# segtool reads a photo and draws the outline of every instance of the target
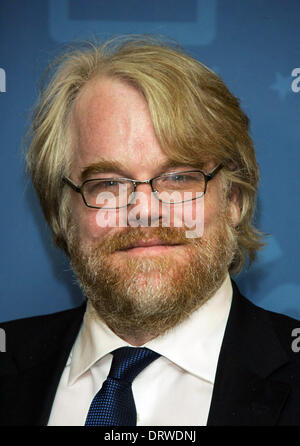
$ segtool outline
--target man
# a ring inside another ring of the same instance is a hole
[[[257,308],[242,296],[229,276],[240,272],[248,258],[252,262],[261,244],[261,234],[252,225],[258,181],[258,170],[253,145],[248,133],[248,121],[239,104],[217,75],[179,49],[155,40],[127,38],[97,46],[92,45],[67,53],[60,58],[47,88],[43,91],[33,120],[32,137],[27,160],[31,175],[56,244],[67,254],[87,301],[82,307],[59,313],[1,324],[7,335],[7,353],[1,356],[0,420],[2,425],[130,425],[147,426],[252,425],[299,424],[300,362],[291,347],[291,334],[298,321]],[[129,353],[146,359],[147,364],[137,363]],[[123,374],[130,364],[131,379]],[[118,372],[112,371],[118,361]]]

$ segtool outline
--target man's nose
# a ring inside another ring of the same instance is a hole
[[[148,182],[147,184],[137,184],[135,192],[128,206],[128,224],[131,226],[159,226],[159,222],[161,218],[162,207],[160,202],[155,195],[152,190],[151,186]]]

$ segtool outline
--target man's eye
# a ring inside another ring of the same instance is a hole
[[[110,187],[114,187],[118,186],[119,182],[114,180],[110,180],[108,181],[103,181],[102,183],[104,188],[105,187],[110,188]]]
[[[109,189],[114,190],[118,188],[119,182],[116,180],[108,180],[106,181],[92,181],[89,183],[87,183],[86,189],[89,194],[97,194],[101,192],[101,191],[105,191]]]
[[[166,182],[180,182],[185,180],[185,175],[175,174],[177,175],[172,175],[161,178],[161,181]]]
[[[165,180],[169,182],[180,183],[192,182],[198,179],[193,177],[194,176],[183,174],[175,174],[177,175],[172,175]]]
[[[176,182],[181,182],[186,180],[187,179],[185,175],[175,175],[171,177],[170,178],[170,179]]]

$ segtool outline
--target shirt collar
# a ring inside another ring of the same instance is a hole
[[[158,337],[148,342],[147,347],[161,354],[188,372],[195,375],[200,378],[212,383],[214,382],[218,359],[229,313],[232,297],[232,285],[229,275],[227,275],[222,285],[213,296],[189,317],[180,324],[172,329],[163,336]]]
[[[166,334],[153,339],[144,345],[160,354],[188,372],[213,384],[216,371],[218,358],[221,346],[232,299],[232,287],[230,278],[228,274],[220,288],[211,298],[182,323],[170,330]],[[117,348],[130,345],[115,334],[98,316],[92,305],[88,302],[82,326],[74,345],[68,363],[70,370],[68,383],[71,385],[100,359]]]

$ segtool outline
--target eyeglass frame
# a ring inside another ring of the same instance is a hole
[[[172,204],[181,203],[198,199],[204,196],[206,192],[207,187],[207,183],[214,178],[217,173],[224,167],[222,164],[219,164],[213,171],[207,174],[199,169],[190,170],[184,171],[179,171],[169,172],[165,174],[158,175],[150,179],[142,181],[121,177],[103,178],[94,178],[85,180],[81,185],[77,185],[69,178],[65,176],[62,177],[62,181],[71,187],[73,190],[81,195],[84,203],[87,207],[95,209],[120,209],[129,206],[132,202],[128,202],[126,205],[118,207],[108,208],[99,207],[88,204],[82,190],[83,186],[87,183],[93,181],[100,180],[113,181],[111,180],[118,181],[125,180],[131,182],[133,185],[134,189],[132,193],[134,198],[136,191],[137,185],[142,184],[149,184],[153,192],[158,200],[165,203]],[[201,196],[177,202],[165,202],[156,195],[159,191],[155,190],[153,186],[153,181],[158,178],[176,174],[190,173],[191,172],[200,172],[204,177],[205,184],[204,186],[204,190]]]

